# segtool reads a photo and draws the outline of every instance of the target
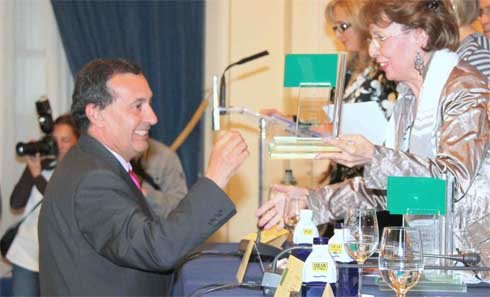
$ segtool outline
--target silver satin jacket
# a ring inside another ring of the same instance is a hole
[[[396,148],[392,149],[382,146],[376,146],[373,161],[365,166],[364,177],[359,177],[337,184],[310,191],[309,204],[314,214],[314,220],[318,223],[324,223],[343,217],[347,209],[365,206],[385,210],[386,204],[385,190],[388,176],[414,176],[442,178],[446,173],[454,176],[456,189],[454,215],[455,245],[472,246],[480,250],[483,264],[490,268],[490,155],[487,149],[489,125],[486,109],[489,101],[490,91],[487,79],[475,71],[473,67],[461,61],[452,71],[442,91],[437,110],[438,114],[436,122],[437,130],[432,132],[433,143],[437,145],[435,158],[424,158],[411,154],[408,150],[410,139],[407,132],[414,121],[417,101],[415,97],[405,85],[399,84],[399,97],[393,113],[396,125]],[[490,274],[486,273],[485,278],[490,280]]]

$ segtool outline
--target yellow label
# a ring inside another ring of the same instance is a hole
[[[313,231],[314,230],[310,229],[305,228],[304,231],[304,235],[313,235]]]
[[[313,272],[322,272],[326,273],[328,269],[328,263],[326,262],[315,262],[313,263],[312,264],[312,268]]]
[[[342,244],[329,244],[330,253],[335,254],[340,254],[342,251]]]

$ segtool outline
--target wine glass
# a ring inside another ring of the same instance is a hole
[[[416,285],[420,278],[424,267],[422,242],[420,233],[416,228],[398,227],[385,227],[383,233],[379,255],[379,271],[382,278],[395,292],[397,297],[404,297],[410,289]]]
[[[300,199],[286,196],[285,199],[285,204],[284,209],[283,216],[285,227],[288,230],[292,233],[294,230],[299,220],[300,210],[301,208],[302,210],[303,201]]]
[[[376,211],[373,209],[349,209],[344,220],[344,228],[345,232],[344,236],[344,245],[348,254],[351,258],[355,259],[357,263],[362,265],[375,250],[378,244],[379,238],[378,221],[377,223]],[[358,296],[362,296],[362,267],[358,267]]]

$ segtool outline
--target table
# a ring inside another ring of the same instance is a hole
[[[235,276],[241,261],[240,257],[228,255],[202,255],[185,263],[179,271],[175,281],[172,296],[179,297],[189,296],[197,290],[208,285],[213,284],[236,283]],[[443,293],[409,292],[406,297],[415,296],[438,296],[479,297],[490,297],[490,285],[485,284],[483,285],[468,285],[467,293]],[[263,296],[261,289],[252,289],[237,288],[228,290],[214,292],[202,295],[207,297],[214,296],[231,296],[235,297],[250,296],[260,297]],[[206,244],[198,248],[198,251],[210,251],[226,253],[234,252],[238,250],[238,243],[216,243],[214,244]],[[363,293],[378,297],[388,296],[393,297],[395,293],[387,291],[379,291],[372,277],[365,277],[363,280]],[[243,282],[260,284],[262,277],[262,271],[258,262],[250,262]]]
[[[192,260],[184,264],[177,273],[176,280],[174,284],[172,296],[179,297],[189,296],[198,289],[211,284],[237,283],[235,276],[241,261],[240,257],[228,255],[217,256],[211,255],[203,255]],[[262,292],[260,289],[254,290],[241,288],[237,288],[232,290],[217,291],[204,296],[262,296]],[[205,244],[197,249],[197,251],[212,251],[226,253],[232,253],[238,251],[238,243],[219,243],[217,244]],[[244,282],[253,282],[260,284],[262,277],[262,271],[259,263],[250,262],[244,278]]]

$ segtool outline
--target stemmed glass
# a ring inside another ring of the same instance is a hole
[[[387,227],[384,228],[379,255],[379,271],[382,278],[395,292],[397,297],[405,297],[408,291],[417,284],[421,276],[424,267],[422,242],[420,233],[417,229],[402,227]]]
[[[344,245],[348,254],[359,264],[362,265],[375,250],[378,244],[379,238],[379,232],[376,211],[373,209],[349,209],[344,221],[344,229],[346,232],[344,239]],[[358,296],[362,296],[362,267],[358,267]]]
[[[283,216],[285,227],[288,230],[292,233],[294,230],[299,220],[300,210],[302,208],[303,202],[301,199],[289,197],[287,195],[285,198],[285,204],[284,209]]]

